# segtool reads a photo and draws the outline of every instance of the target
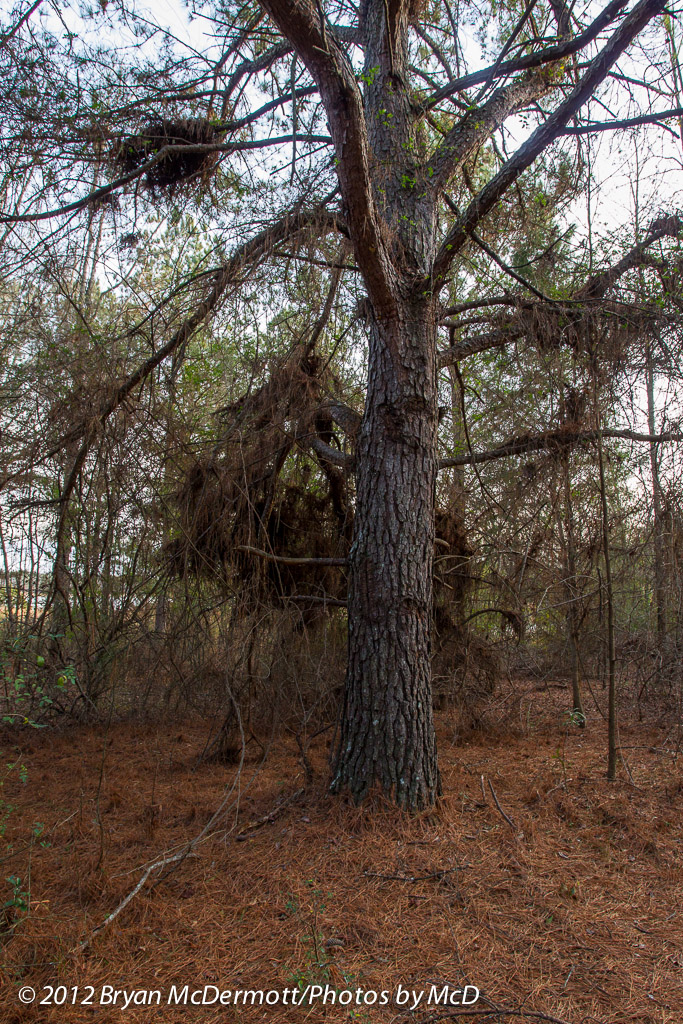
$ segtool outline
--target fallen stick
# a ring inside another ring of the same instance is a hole
[[[516,826],[509,816],[504,811],[500,804],[493,786],[490,780],[488,780],[488,784],[496,806],[501,815],[511,828],[516,831]]]
[[[236,833],[235,838],[238,841],[243,841],[248,838],[251,833],[255,832],[264,825],[272,822],[290,805],[300,796],[305,792],[304,788],[300,788],[293,793],[279,804],[272,810],[257,820],[247,823]]]
[[[395,874],[386,874],[364,871],[363,873],[365,877],[369,877],[413,883],[421,881],[434,880],[440,880],[450,874],[467,868],[471,868],[472,864],[464,864],[448,869],[439,870],[425,875],[411,876]]]
[[[141,890],[152,873],[156,870],[191,856],[199,856],[195,853],[184,848],[180,853],[162,859],[152,864],[146,869],[136,885],[113,911],[105,917],[101,924],[93,929],[87,939],[83,940],[77,948],[81,950],[87,948],[95,936],[109,925],[125,908],[129,903]]]

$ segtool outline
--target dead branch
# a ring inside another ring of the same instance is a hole
[[[617,438],[646,443],[662,443],[683,441],[683,433],[668,431],[656,435],[644,434],[633,431],[606,428],[599,432],[595,430],[574,431],[562,429],[535,436],[526,435],[512,440],[492,450],[447,458],[440,461],[439,468],[444,469],[457,466],[476,465],[503,458],[545,450],[555,450],[589,441],[597,440],[599,434],[604,438]]]
[[[515,831],[517,830],[516,826],[514,823],[506,813],[501,806],[493,786],[490,780],[488,780],[488,784],[497,809],[501,815],[511,828]]]
[[[250,834],[256,831],[266,824],[273,822],[279,815],[299,797],[305,792],[303,786],[291,794],[281,802],[272,810],[260,818],[245,824],[236,834],[235,839],[238,841],[244,841],[249,838]]]
[[[612,0],[585,31],[565,42],[521,57],[500,63],[480,70],[454,80],[435,92],[426,102],[423,109],[429,109],[442,100],[452,95],[489,80],[494,72],[497,77],[545,65],[572,55],[592,42],[618,15],[626,5],[626,0]]]
[[[395,874],[385,874],[373,872],[365,870],[363,874],[365,877],[378,878],[385,880],[393,880],[411,883],[432,880],[439,880],[453,873],[464,869],[472,865],[466,864],[447,869],[440,870],[420,876],[411,876]]]
[[[317,558],[297,557],[279,556],[253,547],[248,545],[237,545],[236,550],[254,554],[268,560],[283,564],[294,565],[344,566],[348,564],[348,559],[344,558]]]
[[[440,1021],[458,1018],[490,1016],[491,1017],[502,1016],[524,1018],[548,1022],[548,1024],[570,1024],[567,1021],[539,1011],[506,1009],[497,1006],[489,1008],[477,1008],[457,1010],[451,1010],[419,1020],[419,1024],[436,1024]]]
[[[683,115],[683,107],[678,107],[656,113],[642,115],[635,117],[602,122],[596,122],[575,126],[568,126],[562,130],[561,135],[579,135],[602,131],[623,129],[648,124],[654,124]],[[678,132],[672,133],[678,137]]]

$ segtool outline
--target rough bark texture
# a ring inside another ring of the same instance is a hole
[[[430,666],[430,638],[437,426],[435,318],[430,304],[405,305],[396,321],[371,324],[370,374],[365,414],[359,438],[357,479],[356,530],[350,561],[349,628],[347,686],[332,785],[333,790],[348,788],[355,799],[360,801],[376,782],[402,806],[421,807],[432,803],[440,790],[432,709]]]

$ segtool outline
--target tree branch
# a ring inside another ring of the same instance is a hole
[[[683,231],[683,221],[677,214],[662,217],[652,222],[644,239],[629,250],[624,257],[611,267],[594,275],[568,300],[549,301],[542,296],[544,312],[550,315],[559,313],[571,317],[581,316],[581,304],[599,301],[624,273],[647,262],[647,249],[656,242],[666,237],[677,238]],[[444,368],[472,354],[503,346],[517,340],[528,332],[524,324],[515,322],[508,326],[466,339],[438,353],[438,367]],[[460,312],[492,305],[500,305],[514,307],[533,316],[533,312],[541,304],[514,294],[468,303],[463,303],[444,310],[445,315],[456,315]],[[446,327],[457,328],[457,320],[452,322],[441,321]],[[497,259],[493,252],[484,247],[493,258]],[[623,314],[629,311],[626,307],[619,311]],[[474,235],[475,241],[482,244],[478,236]]]
[[[352,438],[356,437],[360,428],[362,419],[361,415],[343,403],[332,400],[324,402],[320,409],[321,414],[326,414]]]
[[[298,440],[312,449],[322,460],[349,471],[353,467],[354,461],[353,456],[345,453],[329,445],[320,438],[312,434],[308,434],[305,436],[299,437]]]
[[[266,560],[287,565],[312,565],[324,567],[341,566],[345,566],[349,563],[347,558],[322,557],[321,558],[311,557],[298,557],[282,556],[267,552],[248,545],[237,545],[235,550],[256,555]]]
[[[567,136],[576,136],[601,131],[622,129],[655,123],[672,118],[683,116],[683,107],[677,107],[667,110],[625,119],[602,122],[594,122],[583,125],[565,127],[559,134]],[[678,133],[673,133],[678,139]]]
[[[642,263],[646,249],[656,242],[666,237],[677,238],[683,230],[683,221],[677,214],[660,218],[652,222],[644,239],[633,247],[625,256],[612,267],[593,276],[575,295],[576,300],[595,299],[602,298],[608,289],[626,272]]]
[[[447,133],[428,162],[431,175],[426,181],[433,195],[445,187],[459,165],[465,160],[511,115],[547,93],[553,85],[547,75],[535,73],[496,90],[486,103],[470,111]]]
[[[524,335],[524,331],[519,328],[503,328],[464,340],[438,353],[437,364],[440,369],[447,367],[473,354],[496,348],[501,348]]]
[[[546,303],[550,303],[554,301],[547,297],[530,282],[520,275],[501,258],[474,230],[470,230],[470,234],[472,238],[487,255],[508,275],[528,290],[540,300]]]
[[[669,431],[656,435],[639,433],[629,430],[610,429],[573,431],[566,428],[534,436],[527,435],[516,438],[494,449],[482,452],[442,459],[439,465],[440,469],[469,465],[476,465],[508,457],[546,450],[558,450],[588,441],[597,440],[599,436],[606,438],[616,438],[646,443],[662,443],[683,441],[683,433]]]
[[[431,282],[423,283],[438,290],[445,284],[446,274],[454,257],[466,243],[470,232],[496,205],[510,186],[560,134],[562,130],[574,115],[592,95],[597,87],[605,78],[610,68],[638,34],[666,6],[666,0],[640,0],[615,31],[600,52],[591,63],[579,83],[567,98],[513,155],[472,201],[465,213],[449,230],[435,260]]]
[[[68,204],[39,213],[17,214],[0,216],[0,223],[17,223],[36,222],[76,212],[99,202],[110,194],[144,175],[168,157],[181,155],[185,156],[216,153],[229,154],[294,142],[293,134],[265,139],[216,144],[174,144],[165,146],[133,170],[83,197]],[[330,137],[318,135],[298,135],[296,141],[320,144],[328,144],[332,141]]]
[[[262,6],[299,55],[317,84],[325,108],[337,158],[337,171],[351,238],[354,244],[356,260],[363,273],[367,289],[377,315],[392,314],[395,306],[395,275],[390,259],[384,227],[375,207],[371,184],[370,157],[362,98],[353,70],[334,35],[325,32],[325,25],[310,0],[260,0]]]
[[[567,41],[531,54],[500,63],[497,68],[495,64],[479,71],[463,76],[443,87],[425,102],[422,109],[428,110],[445,98],[488,80],[494,74],[499,77],[534,68],[563,59],[574,54],[592,42],[614,20],[627,4],[627,0],[612,0],[584,32]]]
[[[239,247],[223,267],[216,271],[213,287],[191,315],[172,336],[166,344],[159,349],[122,383],[116,389],[111,397],[104,402],[96,416],[86,422],[82,422],[62,436],[55,446],[48,452],[46,458],[50,458],[70,444],[84,437],[92,428],[93,422],[103,424],[125,400],[165,359],[186,342],[211,313],[215,311],[230,286],[239,283],[246,268],[251,268],[261,259],[271,252],[276,243],[289,239],[316,226],[322,231],[330,231],[338,226],[334,215],[318,209],[287,214]]]

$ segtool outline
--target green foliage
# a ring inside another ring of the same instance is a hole
[[[379,65],[378,65],[371,68],[366,72],[359,74],[359,80],[364,82],[367,85],[371,86],[375,83],[376,78],[380,71]]]
[[[21,877],[14,874],[5,877],[5,882],[9,889],[9,894],[0,904],[0,941],[10,937],[23,917],[28,913],[30,904],[30,891],[27,883],[23,882]],[[6,837],[7,826],[10,818],[16,806],[6,800],[3,794],[5,782],[15,773],[22,785],[28,783],[28,773],[26,767],[18,762],[6,763],[4,775],[0,776],[0,836],[5,853],[5,858],[13,853],[13,845]],[[34,823],[29,848],[29,850],[44,832],[44,823]],[[42,839],[39,845],[44,846],[50,845]]]
[[[7,724],[44,728],[47,724],[42,720],[54,707],[57,696],[76,684],[75,666],[71,664],[60,666],[59,670],[48,670],[45,654],[35,653],[37,646],[46,645],[58,638],[58,634],[47,634],[41,637],[32,634],[18,635],[6,643],[0,658],[0,680],[3,684],[6,702],[6,710],[0,720]]]

